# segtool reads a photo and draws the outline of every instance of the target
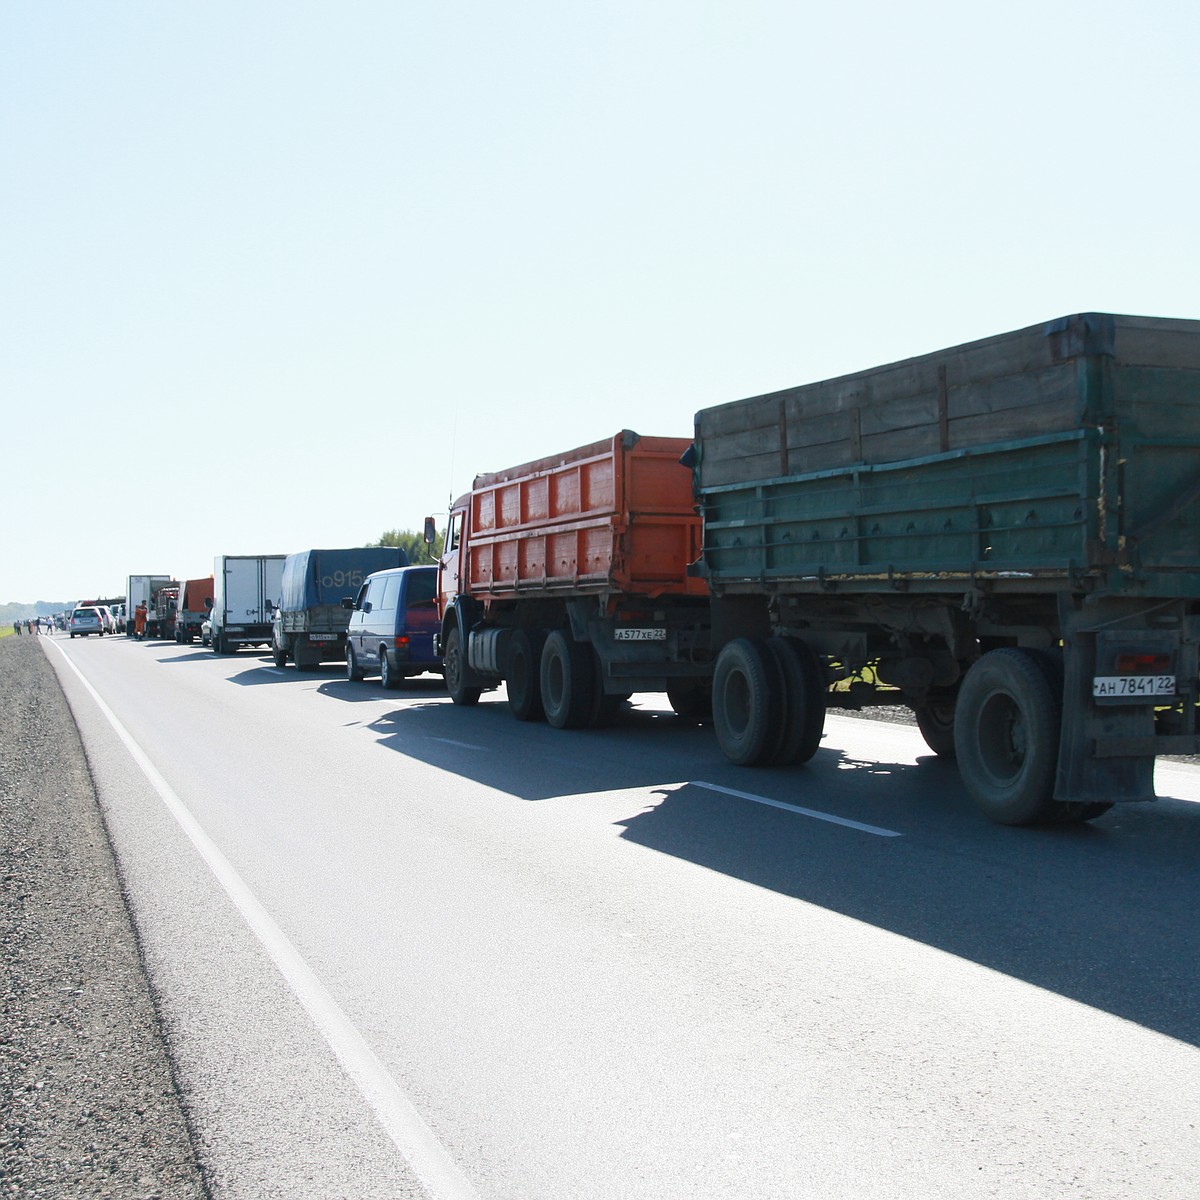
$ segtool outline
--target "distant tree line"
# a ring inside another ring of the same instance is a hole
[[[444,541],[444,534],[438,531],[432,546],[427,546],[422,532],[409,530],[394,529],[385,532],[378,540],[369,544],[381,547],[403,547],[411,564],[422,564],[435,561],[441,557]]]
[[[40,616],[48,616],[70,610],[74,607],[74,602],[65,601],[59,602],[38,601],[34,603],[9,602],[0,605],[0,625],[8,625],[17,620],[35,619]]]

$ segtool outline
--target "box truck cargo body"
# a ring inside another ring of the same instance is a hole
[[[125,634],[131,638],[136,634],[135,612],[139,605],[145,607],[147,611],[145,631],[148,636],[158,637],[158,620],[156,612],[157,594],[160,588],[173,582],[170,575],[139,574],[127,576],[125,611]]]
[[[255,556],[249,555],[218,555],[214,564],[214,593],[211,617],[211,646],[217,654],[234,653],[243,645],[270,645],[273,611],[280,595],[285,554]]]
[[[284,666],[290,658],[300,670],[323,662],[344,660],[351,605],[367,577],[376,571],[408,565],[406,551],[396,547],[358,547],[350,548],[306,550],[287,555],[282,572],[280,602],[273,618],[272,653],[277,666]]]

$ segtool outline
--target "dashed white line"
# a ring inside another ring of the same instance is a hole
[[[693,781],[690,785],[791,812],[814,819],[854,829],[881,837],[899,837],[903,835],[899,832],[775,800],[754,794],[700,781]]]

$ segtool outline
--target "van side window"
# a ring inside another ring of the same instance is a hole
[[[368,581],[365,599],[370,605],[372,610],[378,610],[380,606],[383,594],[385,579],[381,578],[376,578]]]
[[[397,602],[402,580],[400,575],[388,577],[380,605],[380,610],[391,612],[397,608]]]
[[[436,572],[430,571],[420,571],[412,574],[409,578],[406,601],[406,607],[411,608],[422,605],[427,606],[433,604],[436,585]]]
[[[362,610],[366,597],[369,584],[365,583],[360,588],[354,602],[354,610]]]

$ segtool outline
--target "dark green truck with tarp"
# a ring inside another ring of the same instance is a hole
[[[704,523],[704,550],[695,568],[709,583],[718,656],[714,673],[714,724],[726,756],[742,764],[805,762],[819,745],[826,708],[901,702],[911,706],[929,747],[956,759],[968,793],[988,816],[1006,824],[1090,820],[1118,801],[1152,800],[1155,755],[1200,753],[1196,716],[1200,611],[1200,321],[1088,313],[1065,318],[859,373],[714,407],[698,413],[691,461]]]
[[[287,555],[283,563],[279,605],[273,611],[272,654],[276,666],[283,667],[290,658],[299,670],[309,669],[325,661],[344,661],[350,612],[343,604],[345,599],[353,600],[367,576],[376,571],[408,565],[408,556],[401,547],[364,547],[306,550]]]

